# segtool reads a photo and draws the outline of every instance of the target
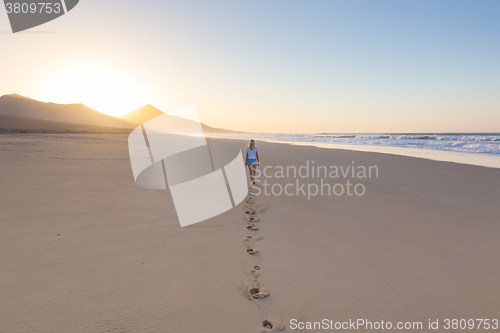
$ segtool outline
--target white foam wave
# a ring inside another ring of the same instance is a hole
[[[477,153],[500,154],[500,133],[481,133],[475,134],[463,133],[448,134],[436,133],[412,134],[337,134],[333,133],[271,134],[249,134],[237,133],[235,134],[221,134],[216,136],[219,137],[241,139],[248,139],[250,136],[256,140],[288,142],[297,142],[345,144],[381,146],[390,146],[412,148],[418,148],[460,152]]]

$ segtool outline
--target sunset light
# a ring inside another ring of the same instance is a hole
[[[97,66],[94,64],[62,68],[47,79],[46,83],[42,89],[42,95],[46,101],[65,104],[78,103],[82,103],[100,112],[114,116],[118,116],[134,110],[149,103],[145,89],[138,84],[136,80],[119,69],[102,66]]]

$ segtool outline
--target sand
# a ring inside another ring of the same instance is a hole
[[[392,155],[257,142],[263,166],[298,166],[314,160],[316,165],[351,165],[378,166],[379,178],[350,180],[366,187],[364,196],[315,196],[309,200],[303,196],[253,196],[251,204],[243,203],[223,214],[201,223],[180,228],[169,191],[142,190],[135,185],[129,162],[126,135],[60,134],[0,134],[0,208],[0,332],[262,332],[265,319],[283,321],[286,331],[311,332],[320,330],[292,330],[290,320],[313,322],[325,319],[342,322],[352,320],[422,322],[425,330],[429,319],[438,320],[442,329],[445,319],[498,318],[500,307],[500,224],[500,169],[496,169]],[[263,299],[253,299],[249,291],[254,288],[263,288],[271,294]],[[255,210],[256,231],[247,230],[249,208]],[[286,185],[291,179],[273,179],[270,183]],[[248,247],[259,252],[252,255],[247,252]],[[318,183],[319,179],[307,179],[308,183]],[[328,179],[332,183],[346,181]]]
[[[62,122],[40,119],[15,116],[12,115],[0,114],[0,133],[5,132],[25,132],[30,133],[52,132],[69,133],[73,132],[78,133],[88,133],[97,134],[101,133],[112,134],[129,134],[132,130],[132,128],[126,128],[108,127],[93,125],[73,123]]]

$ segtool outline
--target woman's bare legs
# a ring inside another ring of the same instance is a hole
[[[257,166],[256,165],[252,165],[251,167],[252,171],[252,175],[251,178],[254,185],[255,183],[255,178],[256,170]]]
[[[253,175],[254,175],[252,168],[254,167],[250,164],[248,164],[248,166],[250,177],[253,183],[254,179]]]
[[[250,177],[253,184],[255,184],[255,178],[256,170],[256,166],[250,164],[248,165]]]

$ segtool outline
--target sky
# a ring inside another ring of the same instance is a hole
[[[320,0],[184,1],[152,0],[81,0],[74,9],[58,19],[24,32],[12,34],[5,8],[0,8],[0,95],[16,93],[46,102],[83,103],[101,112],[117,115],[129,112],[145,104],[151,104],[165,112],[193,104],[197,107],[201,121],[213,127],[255,132],[338,133],[421,132],[500,132],[500,0],[463,1],[459,0],[379,0]]]

